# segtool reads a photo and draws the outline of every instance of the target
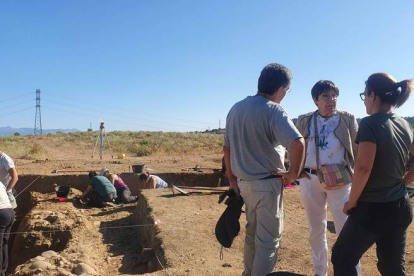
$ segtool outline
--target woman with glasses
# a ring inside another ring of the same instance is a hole
[[[365,92],[361,94],[368,116],[361,120],[356,140],[359,146],[354,178],[349,200],[344,206],[343,212],[349,216],[334,246],[332,254],[332,261],[334,268],[334,275],[339,276],[343,275],[350,276],[356,275],[355,265],[366,251],[375,243],[376,245],[378,261],[377,266],[381,275],[399,276],[405,274],[405,255],[406,231],[412,220],[413,213],[410,200],[407,194],[406,184],[411,184],[414,180],[414,167],[404,177],[406,164],[409,158],[409,152],[414,153],[413,134],[407,121],[394,113],[394,109],[403,105],[410,95],[413,85],[411,80],[406,80],[399,82],[389,74],[377,73],[370,76],[366,82]]]
[[[322,80],[316,83],[311,91],[311,96],[318,110],[299,116],[297,124],[298,129],[306,140],[306,155],[304,167],[300,180],[302,203],[305,209],[309,226],[309,241],[313,254],[313,263],[315,275],[324,276],[328,275],[328,247],[326,238],[327,220],[327,206],[328,204],[334,221],[336,233],[339,234],[347,218],[342,212],[343,204],[348,201],[351,188],[351,184],[335,189],[326,189],[321,183],[317,175],[322,166],[336,164],[343,166],[352,174],[355,155],[357,151],[355,140],[358,126],[355,117],[349,113],[337,110],[336,106],[339,94],[339,89],[332,81]]]

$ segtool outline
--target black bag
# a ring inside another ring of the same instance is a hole
[[[215,229],[215,233],[216,237],[219,242],[223,247],[230,248],[234,239],[238,234],[240,230],[240,226],[239,219],[241,215],[242,211],[242,207],[244,203],[242,198],[237,198],[237,197],[233,190],[225,191],[225,194],[221,195],[219,202],[220,203],[227,194],[228,198],[225,203],[228,206],[220,217],[216,225]]]

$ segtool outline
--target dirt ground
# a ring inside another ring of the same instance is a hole
[[[88,275],[134,275],[160,268],[162,269],[150,275],[241,275],[243,268],[242,263],[245,219],[243,214],[240,221],[242,230],[234,242],[232,248],[224,250],[224,258],[220,261],[220,247],[214,236],[214,227],[226,205],[217,203],[218,195],[172,196],[171,190],[167,189],[144,190],[138,202],[114,207],[98,208],[86,208],[75,202],[55,202],[55,194],[32,194],[36,201],[35,206],[21,225],[20,232],[31,232],[18,234],[12,258],[29,259],[26,263],[18,267],[13,275],[72,275],[80,271]],[[81,154],[62,148],[46,160],[15,160],[19,174],[51,175],[53,170],[99,170],[103,165],[117,173],[131,171],[130,165],[143,163],[155,173],[168,172],[179,172],[183,169],[197,165],[207,168],[221,168],[221,155],[208,155],[177,157],[166,156],[133,158],[121,160],[113,159],[109,156],[102,161],[98,159],[78,158]],[[286,190],[284,199],[285,217],[285,226],[277,265],[274,271],[286,271],[303,275],[313,275],[310,250],[307,240],[308,228],[303,207],[300,201],[300,187]],[[147,227],[154,230],[152,234],[158,242],[143,265],[141,237],[137,234],[140,227]],[[377,276],[375,248],[371,248],[362,259],[362,275]],[[414,275],[414,227],[410,226],[408,236],[406,261],[407,275]],[[144,209],[148,212],[149,225],[130,227],[137,224],[137,213]],[[328,231],[329,248],[333,245],[336,236]],[[53,249],[56,253],[46,253],[40,256],[43,252]],[[49,231],[41,234],[37,231]]]

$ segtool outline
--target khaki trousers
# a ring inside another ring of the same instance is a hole
[[[247,219],[244,252],[244,269],[243,276],[264,276],[271,273],[276,264],[279,245],[283,228],[283,216],[282,183],[281,178],[273,178],[273,179],[246,181],[239,181],[238,184],[245,204],[246,218]]]

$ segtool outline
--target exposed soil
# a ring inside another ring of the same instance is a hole
[[[31,193],[35,199],[34,206],[20,225],[18,232],[32,232],[17,235],[11,261],[26,262],[16,268],[14,275],[71,275],[81,271],[88,275],[134,275],[146,272],[156,275],[241,275],[243,268],[242,260],[245,219],[243,214],[240,221],[242,228],[231,249],[224,249],[224,259],[220,261],[220,247],[214,236],[214,227],[226,205],[217,203],[218,195],[194,194],[190,196],[172,196],[171,189],[143,190],[138,203],[100,209],[84,207],[75,202],[56,202],[54,193]],[[51,155],[49,160],[30,161],[26,160],[15,160],[19,174],[51,175],[52,170],[97,170],[106,165],[110,170],[118,173],[131,170],[129,165],[143,163],[155,173],[170,172],[179,172],[183,169],[197,165],[208,168],[221,168],[221,155],[208,155],[177,157],[165,156],[133,158],[120,160],[108,158],[101,161],[97,159],[77,158],[79,153],[73,153],[69,150],[64,156],[61,151]],[[285,226],[277,266],[274,271],[287,271],[304,275],[313,275],[311,260],[311,253],[307,240],[308,227],[300,199],[300,187],[285,191]],[[414,275],[414,227],[410,226],[408,235],[406,260],[407,275]],[[375,248],[371,248],[362,259],[362,275],[377,275]],[[333,234],[328,232],[328,241],[330,248],[337,237]],[[18,205],[29,204],[18,199]],[[48,252],[40,256],[44,251],[52,250],[57,253]],[[124,227],[143,224],[147,226]],[[80,190],[74,190],[74,194],[80,194]],[[55,231],[53,232],[38,233],[38,231]],[[197,186],[196,182],[187,185]],[[29,189],[23,193],[30,193]]]

